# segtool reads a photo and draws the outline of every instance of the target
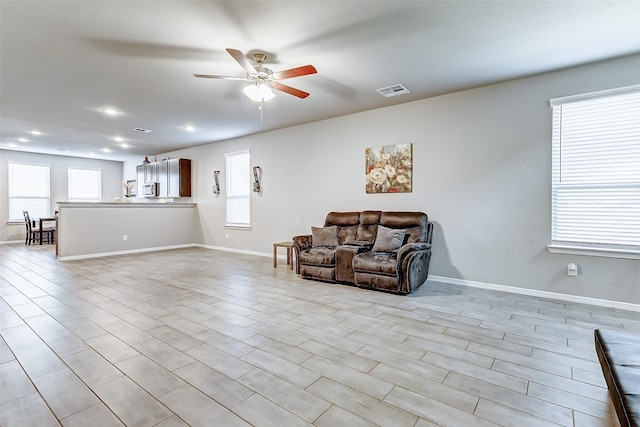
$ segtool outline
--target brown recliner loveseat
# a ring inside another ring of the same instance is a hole
[[[312,227],[312,235],[293,236],[293,246],[296,253],[296,270],[303,278],[354,285],[360,287],[402,294],[408,294],[423,284],[427,280],[431,251],[431,243],[433,227],[426,214],[421,212],[396,212],[364,211],[360,212],[328,212],[324,227]]]

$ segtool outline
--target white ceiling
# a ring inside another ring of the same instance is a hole
[[[640,1],[176,1],[0,1],[0,148],[119,160],[150,155],[382,107],[601,60],[640,52]],[[264,123],[260,123],[258,106],[243,95],[244,82],[195,78],[192,73],[219,74],[242,77],[246,74],[224,48],[237,48],[245,53],[260,51],[267,53],[267,64],[274,72],[312,63],[319,73],[283,81],[312,94],[303,100],[281,92],[264,107]],[[400,83],[412,90],[412,94],[385,99],[375,89]],[[106,106],[122,112],[114,118],[101,112]],[[116,135],[125,138],[130,148],[119,148]],[[183,127],[193,125],[197,130],[189,134]],[[135,132],[134,128],[151,129],[151,133]],[[29,134],[35,129],[43,135]]]

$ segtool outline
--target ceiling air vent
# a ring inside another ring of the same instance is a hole
[[[411,93],[411,91],[401,84],[397,84],[388,87],[377,89],[377,92],[386,97],[391,97],[406,94]]]
[[[132,130],[145,133],[151,133],[152,131],[148,129],[140,128],[135,128]]]

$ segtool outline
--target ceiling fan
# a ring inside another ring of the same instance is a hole
[[[267,101],[276,95],[270,90],[273,89],[301,98],[306,98],[310,93],[279,83],[282,80],[317,73],[315,67],[311,65],[307,65],[279,72],[275,72],[263,66],[266,59],[266,55],[262,53],[256,53],[252,56],[257,66],[254,66],[251,62],[240,50],[228,48],[226,50],[240,65],[248,74],[244,77],[239,77],[201,74],[194,74],[194,77],[205,78],[246,81],[253,83],[244,89],[245,94],[251,99],[257,102]]]

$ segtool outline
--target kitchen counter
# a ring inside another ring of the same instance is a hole
[[[69,208],[78,207],[130,207],[128,206],[136,207],[164,207],[162,208],[171,207],[195,207],[196,203],[172,202],[158,202],[154,201],[152,202],[142,201],[138,202],[134,201],[130,202],[122,201],[118,202],[112,201],[114,202],[56,202],[59,208],[65,207]]]

